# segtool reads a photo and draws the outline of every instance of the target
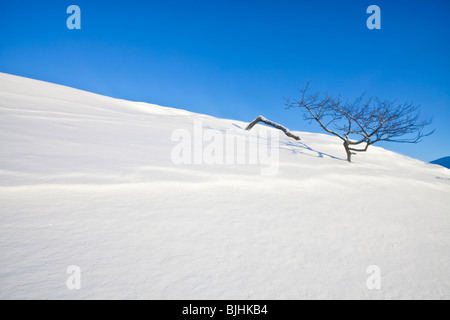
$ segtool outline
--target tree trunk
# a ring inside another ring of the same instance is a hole
[[[262,116],[259,116],[254,120],[247,126],[245,130],[250,130],[253,126],[259,122],[262,122],[273,127],[282,131],[289,137],[293,138],[297,140],[301,140],[300,137],[297,136],[291,133],[287,128],[283,126],[273,122],[267,119]]]
[[[350,149],[349,145],[347,141],[344,141],[343,145],[344,145],[345,150],[347,154],[347,161],[350,162],[351,162],[351,158],[352,154],[354,154]]]

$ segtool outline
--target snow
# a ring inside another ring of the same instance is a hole
[[[354,157],[354,163],[347,163],[341,142],[329,135],[295,131],[303,139],[297,142],[271,127],[256,125],[250,133],[243,130],[247,123],[139,102],[120,100],[40,81],[0,73],[0,299],[450,299],[450,174],[448,169],[411,158],[374,146]],[[279,137],[279,159],[276,170],[270,174],[264,174],[264,164],[174,164],[172,152],[177,143],[172,136],[177,129],[195,134],[195,123],[200,123],[203,129],[265,142],[275,132]],[[67,282],[72,275],[66,271],[72,264],[80,268],[80,289],[69,289]],[[380,289],[369,289],[367,282],[371,274],[366,271],[373,265],[380,267]]]

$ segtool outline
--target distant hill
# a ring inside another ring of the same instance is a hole
[[[443,157],[436,160],[430,162],[430,163],[435,164],[437,164],[445,167],[450,169],[450,156],[446,156],[448,157]]]

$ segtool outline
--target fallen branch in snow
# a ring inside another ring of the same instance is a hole
[[[245,130],[250,130],[253,126],[259,122],[262,122],[273,127],[282,131],[288,136],[293,138],[297,140],[301,140],[300,137],[297,136],[291,133],[287,128],[283,126],[273,122],[267,119],[262,116],[259,116],[254,120],[247,126]]]

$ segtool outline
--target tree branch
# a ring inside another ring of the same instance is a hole
[[[271,121],[267,119],[260,115],[247,126],[245,130],[250,130],[255,125],[259,122],[262,122],[266,124],[282,131],[289,137],[293,138],[297,140],[301,140],[301,138],[296,135],[295,135],[292,133],[285,127],[281,125]]]

